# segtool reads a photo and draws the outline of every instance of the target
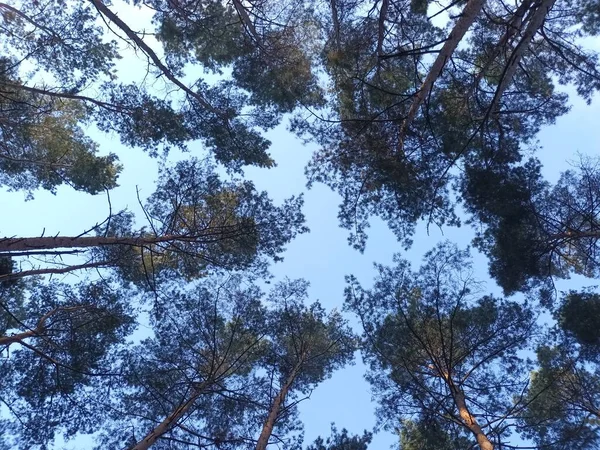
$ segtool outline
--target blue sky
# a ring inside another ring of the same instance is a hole
[[[276,264],[272,270],[276,278],[305,278],[311,282],[311,299],[319,299],[327,309],[342,308],[345,275],[354,274],[367,286],[375,275],[373,262],[389,264],[397,251],[418,266],[422,255],[441,240],[450,239],[465,248],[473,237],[470,228],[440,230],[432,227],[428,236],[424,226],[419,227],[413,248],[405,252],[384,224],[373,219],[366,251],[362,255],[347,245],[347,232],[339,228],[337,217],[339,197],[325,186],[316,185],[308,192],[305,187],[304,168],[315,147],[303,145],[282,126],[268,134],[273,143],[271,152],[278,165],[270,170],[251,168],[246,171],[247,177],[253,180],[258,188],[267,190],[276,201],[305,192],[305,213],[312,233],[302,235],[289,245],[283,263]],[[92,196],[74,191],[67,187],[60,187],[56,196],[42,191],[36,192],[34,200],[26,202],[22,192],[0,193],[0,206],[3,212],[0,233],[5,236],[39,236],[45,230],[45,235],[67,235],[78,234],[104,219],[109,214],[106,195]],[[304,422],[306,442],[310,442],[318,435],[328,435],[331,421],[356,433],[375,426],[374,408],[367,383],[363,379],[364,369],[359,357],[356,365],[335,374],[315,390],[310,399],[301,404],[301,417]],[[577,152],[600,156],[600,97],[590,106],[573,97],[573,107],[570,113],[558,119],[556,124],[545,128],[539,135],[541,150],[538,154],[544,165],[544,173],[550,181],[556,181],[560,172],[568,168],[568,161],[576,159]],[[140,189],[142,198],[152,193],[160,161],[149,157],[139,150],[121,146],[116,136],[105,136],[90,128],[91,134],[98,140],[102,153],[117,152],[124,167],[119,186],[110,193],[114,211],[126,207],[139,213],[136,196],[136,187]],[[372,449],[383,449],[395,443],[395,437],[382,432],[374,438]],[[487,261],[480,255],[475,255],[476,277],[487,281]],[[172,162],[182,157],[205,155],[199,144],[191,144],[189,156],[174,151],[167,159]],[[124,73],[132,74],[140,64],[130,54],[120,63]],[[583,280],[579,278],[558,283],[561,289],[578,287]],[[85,440],[72,443],[71,448],[83,448]],[[491,281],[488,290],[499,292]],[[66,280],[77,280],[72,274]],[[24,261],[22,270],[29,268]]]

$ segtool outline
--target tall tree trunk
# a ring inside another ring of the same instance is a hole
[[[255,41],[258,46],[262,46],[262,39],[258,34],[253,22],[249,16],[247,11],[241,0],[233,0],[233,4],[239,16],[243,26],[245,27],[247,31]]]
[[[266,450],[268,443],[283,403],[294,381],[298,374],[301,364],[299,362],[294,368],[272,403],[268,417],[264,424],[256,446],[256,450]]]
[[[529,15],[525,19],[525,15],[529,10],[531,14],[531,7],[534,0],[524,0],[515,11],[511,19],[507,25],[507,30],[500,39],[489,55],[487,63],[484,66],[477,74],[474,81],[474,88],[476,89],[484,76],[485,76],[497,57],[505,50],[508,53],[506,46],[510,43],[512,39],[518,32],[522,31],[522,26],[529,21]],[[534,7],[532,11],[536,11]]]
[[[494,447],[485,434],[475,418],[470,412],[466,404],[464,393],[459,387],[457,387],[451,379],[446,379],[453,396],[455,404],[459,412],[459,415],[463,423],[474,435],[479,446],[480,450],[494,450]]]
[[[0,253],[15,251],[38,250],[43,250],[65,248],[87,248],[114,245],[142,246],[165,242],[178,240],[178,236],[144,237],[128,237],[76,236],[72,237],[66,236],[57,236],[53,237],[36,237],[14,238],[0,238]]]
[[[174,427],[179,419],[190,409],[206,387],[208,386],[209,382],[207,381],[195,388],[190,398],[179,406],[157,426],[153,429],[141,440],[133,447],[129,450],[148,450],[156,441],[158,439]]]
[[[383,52],[383,43],[385,36],[385,22],[387,17],[387,13],[389,5],[389,0],[382,0],[382,3],[378,20],[378,30],[377,55],[378,57],[382,56]]]
[[[338,0],[330,0],[330,6],[333,25],[333,33],[335,37],[336,50],[339,52],[341,51],[341,45],[340,40],[341,36],[340,29],[340,23],[339,19],[337,6],[336,1]]]
[[[542,0],[532,16],[528,25],[525,30],[523,36],[510,56],[508,62],[496,91],[488,112],[494,115],[494,111],[506,89],[510,83],[525,52],[528,48],[535,35],[542,26],[546,18],[548,13],[553,6],[556,0]]]
[[[430,92],[435,82],[440,75],[446,63],[451,57],[460,42],[478,16],[483,7],[485,0],[469,0],[462,13],[444,44],[416,95],[400,128],[399,135],[399,153],[402,154],[404,137],[409,126],[416,116],[421,105]]]

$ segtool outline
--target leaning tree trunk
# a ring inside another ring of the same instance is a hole
[[[108,267],[114,264],[107,261],[100,261],[98,262],[93,262],[57,268],[34,269],[0,275],[0,283],[2,282],[11,281],[30,276],[42,275],[65,274],[77,270]]]
[[[43,336],[46,331],[46,323],[51,317],[61,312],[69,312],[87,308],[91,305],[78,305],[74,306],[57,307],[48,312],[41,317],[35,327],[24,332],[23,332],[8,336],[0,336],[0,346],[9,346],[14,343],[18,343],[23,344],[25,339],[36,337]]]
[[[464,392],[458,387],[454,383],[452,379],[445,379],[448,385],[452,394],[456,406],[459,412],[459,415],[462,422],[471,432],[475,437],[480,450],[494,450],[494,446],[490,441],[475,418],[471,413],[467,407]]]
[[[536,34],[541,28],[550,10],[554,5],[556,0],[542,0],[531,18],[529,23],[515,49],[509,57],[508,64],[505,69],[503,75],[494,95],[492,102],[489,108],[489,113],[494,114],[494,111],[506,89],[507,89],[525,53]]]
[[[482,10],[485,0],[469,0],[439,53],[420,88],[417,92],[414,99],[404,120],[401,125],[399,133],[399,154],[403,149],[403,143],[405,134],[415,117],[421,105],[432,89],[435,82],[440,75],[446,63],[452,56],[455,50]]]
[[[207,381],[196,388],[190,398],[178,407],[157,426],[153,429],[141,440],[134,446],[129,449],[132,450],[147,450],[163,435],[173,428],[181,418],[193,405],[198,398],[202,393],[204,388],[208,385]]]
[[[294,368],[272,403],[268,417],[264,424],[256,446],[256,450],[266,450],[267,446],[281,408],[290,389],[298,374],[300,367],[300,363],[294,367]]]

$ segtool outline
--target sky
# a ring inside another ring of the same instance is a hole
[[[318,300],[329,310],[343,307],[344,276],[354,274],[364,286],[369,286],[375,274],[373,263],[391,264],[393,253],[400,253],[418,268],[422,256],[438,242],[448,239],[465,248],[474,234],[468,227],[439,229],[431,227],[428,234],[423,224],[419,226],[412,249],[405,251],[383,222],[373,219],[366,250],[361,254],[347,244],[347,231],[339,228],[337,215],[340,198],[327,187],[317,184],[307,191],[304,169],[315,147],[303,144],[287,131],[284,124],[267,134],[272,142],[271,153],[277,163],[274,169],[247,168],[246,178],[253,180],[259,190],[267,190],[277,204],[289,196],[304,193],[307,224],[312,231],[298,237],[287,246],[283,262],[273,265],[272,270],[276,280],[304,278],[312,283],[309,290],[311,301]],[[36,192],[34,200],[25,201],[25,193],[0,191],[0,236],[76,235],[105,219],[109,213],[106,195],[91,196],[63,186],[58,188],[56,195],[43,191]],[[375,424],[375,405],[371,400],[369,385],[363,378],[365,369],[358,354],[356,364],[337,372],[313,391],[309,399],[300,404],[301,417],[305,426],[305,442],[309,443],[319,435],[327,437],[332,421],[340,429],[345,428],[354,433],[372,429]],[[539,135],[540,150],[537,155],[544,165],[543,172],[549,181],[556,181],[561,171],[569,169],[569,161],[575,161],[578,153],[600,156],[600,97],[595,98],[590,106],[573,96],[571,111],[551,126],[545,127]],[[90,127],[89,132],[99,142],[101,153],[116,152],[124,168],[119,180],[120,186],[109,193],[114,212],[125,207],[141,214],[137,200],[136,189],[143,199],[153,191],[159,165],[164,163],[145,154],[139,149],[124,147],[115,136],[107,136]],[[487,259],[473,251],[475,262],[475,276],[480,280],[488,280],[487,287],[490,292],[499,293],[499,289],[487,277]],[[395,436],[383,432],[375,435],[371,448],[376,450],[388,448],[398,442]],[[132,74],[140,68],[140,61],[129,51],[120,64],[123,74]],[[173,151],[168,158],[168,163],[190,156],[205,156],[200,143],[192,143],[188,155]],[[559,289],[576,288],[586,281],[577,278],[557,284]],[[85,448],[88,441],[82,439],[69,444],[69,448]],[[77,275],[68,275],[64,281],[77,281]],[[136,15],[136,20],[142,21],[149,18]],[[26,270],[29,263],[23,261],[21,269]],[[600,42],[590,44],[600,48]],[[354,318],[347,316],[355,326]]]

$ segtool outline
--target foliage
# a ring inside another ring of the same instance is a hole
[[[331,430],[331,435],[324,440],[320,437],[317,438],[314,443],[307,447],[306,450],[367,450],[369,444],[372,438],[372,434],[365,431],[362,436],[354,435],[349,435],[347,429],[342,429],[340,433],[333,424]]]
[[[0,349],[4,355],[0,364],[4,375],[0,394],[2,401],[9,409],[11,421],[7,427],[8,436],[17,436],[14,448],[43,448],[54,439],[57,431],[69,437],[81,432],[91,432],[101,415],[100,411],[91,409],[86,399],[92,396],[90,389],[96,378],[106,372],[117,348],[121,345],[132,330],[134,319],[125,293],[106,282],[84,283],[74,287],[57,283],[43,284],[30,281],[26,295],[21,282],[0,293],[2,302]]]
[[[600,424],[598,412],[600,397],[600,381],[596,370],[589,371],[585,365],[573,358],[574,354],[557,347],[540,346],[537,353],[539,369],[532,373],[531,384],[528,391],[527,406],[522,423],[525,437],[532,438],[538,445],[557,450],[593,448],[598,445]]]
[[[275,206],[265,192],[257,192],[250,181],[221,181],[212,165],[191,158],[163,170],[159,178],[156,191],[148,198],[145,211],[149,220],[149,226],[136,231],[133,227],[131,215],[121,214],[111,219],[104,230],[100,229],[99,234],[124,238],[130,236],[141,237],[149,242],[143,245],[104,246],[97,249],[95,259],[116,262],[115,266],[125,279],[154,287],[161,281],[180,276],[190,280],[204,275],[209,267],[220,267],[232,270],[253,267],[259,272],[264,272],[268,259],[279,260],[285,245],[298,234],[307,231],[301,209],[303,202],[302,197],[288,199],[280,206]]]
[[[571,291],[565,298],[557,313],[559,326],[566,332],[572,335],[583,345],[596,346],[600,345],[600,308],[600,295],[596,293]]]
[[[474,171],[468,174],[472,181],[465,193],[465,201],[474,218],[473,223],[484,227],[475,240],[476,245],[490,257],[490,273],[508,294],[548,280],[552,276],[567,278],[572,272],[594,278],[598,276],[598,214],[597,209],[599,180],[598,164],[596,160],[583,158],[574,170],[564,172],[553,187],[541,179],[539,162],[531,160],[506,172]]]
[[[448,244],[442,244],[426,255],[424,264],[418,272],[411,271],[408,262],[396,257],[394,268],[378,266],[379,275],[372,290],[364,290],[356,280],[350,276],[346,296],[347,307],[359,315],[364,328],[363,340],[364,356],[371,367],[367,377],[380,404],[377,417],[385,427],[397,427],[398,421],[407,420],[401,428],[406,446],[429,426],[443,437],[458,423],[457,438],[475,440],[483,449],[506,442],[514,431],[508,417],[522,405],[512,403],[526,385],[523,379],[528,365],[518,352],[525,348],[535,333],[535,318],[530,306],[488,296],[477,296],[478,285],[471,275],[471,268],[467,254]],[[420,422],[417,428],[410,420],[416,416]],[[447,445],[457,445],[451,439]]]
[[[170,302],[157,302],[150,316],[154,336],[129,349],[121,358],[124,363],[122,376],[112,377],[108,380],[113,390],[112,403],[119,414],[104,426],[98,448],[139,444],[145,436],[152,438],[151,430],[160,437],[153,448],[169,448],[171,442],[195,442],[227,449],[252,447],[255,435],[272,406],[273,399],[295,366],[296,374],[290,385],[290,394],[277,418],[277,440],[286,443],[286,434],[296,432],[295,413],[296,398],[291,391],[306,393],[353,357],[352,335],[337,314],[326,318],[317,304],[308,309],[300,304],[306,296],[306,283],[299,281],[277,285],[269,296],[270,300],[284,302],[288,306],[270,311],[262,304],[260,290],[235,276],[209,278],[193,286],[176,287],[164,293]],[[141,418],[137,411],[143,407],[146,413]],[[170,424],[163,429],[159,427],[168,419]]]
[[[77,189],[93,194],[115,187],[117,177],[121,169],[116,155],[98,156],[98,149],[96,144],[84,134],[80,124],[87,116],[87,112],[83,104],[74,100],[66,99],[56,99],[49,96],[21,90],[21,83],[16,77],[13,60],[4,58],[0,60],[0,92],[0,135],[2,139],[0,146],[0,185],[5,186],[12,190],[25,190],[31,198],[32,191],[40,187],[55,192],[57,186],[66,183]]]
[[[380,427],[396,433],[401,450],[519,448],[518,437],[548,450],[598,448],[600,383],[598,376],[600,296],[591,289],[567,292],[554,304],[552,280],[576,275],[599,277],[599,161],[584,157],[553,184],[544,179],[536,141],[539,131],[569,110],[569,91],[589,103],[600,87],[599,55],[584,44],[600,34],[599,0],[479,0],[431,2],[427,0],[233,1],[202,0],[64,1],[59,0],[0,2],[1,45],[5,55],[0,60],[0,187],[32,196],[39,187],[54,193],[64,184],[93,195],[115,188],[122,168],[116,154],[104,151],[87,133],[92,128],[116,135],[124,145],[167,158],[169,150],[194,151],[192,158],[162,165],[155,192],[140,203],[146,220],[121,210],[80,235],[0,238],[0,397],[2,408],[0,448],[48,448],[82,433],[95,433],[97,448],[160,449],[198,448],[233,449],[302,448],[302,425],[297,407],[318,385],[351,362],[359,342],[368,370]],[[286,244],[305,231],[301,195],[277,204],[242,176],[244,166],[274,167],[266,133],[289,118],[292,132],[319,145],[306,168],[309,183],[322,182],[342,196],[338,217],[354,248],[364,250],[372,217],[382,218],[405,248],[410,247],[417,225],[473,226],[473,245],[489,258],[489,272],[507,295],[523,292],[516,300],[483,293],[466,252],[446,243],[430,251],[417,272],[398,255],[392,268],[377,265],[378,277],[370,290],[349,276],[345,306],[359,317],[364,331],[358,341],[342,314],[310,301],[305,280],[277,282],[266,296],[258,285],[270,283],[269,263],[281,260]],[[307,450],[365,450],[373,437],[367,432],[356,436],[332,427],[331,437],[317,439]],[[31,276],[99,269],[81,283],[64,284]],[[149,12],[150,24],[129,23],[129,11]],[[38,258],[39,267],[17,272],[20,257]],[[141,71],[119,64],[133,53],[145,64]]]

